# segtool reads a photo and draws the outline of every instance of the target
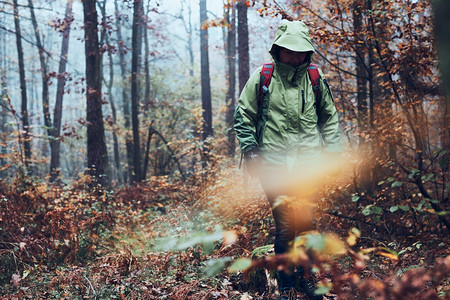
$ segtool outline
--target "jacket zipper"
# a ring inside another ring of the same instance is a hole
[[[305,105],[305,97],[304,90],[302,90],[302,115],[304,113]]]

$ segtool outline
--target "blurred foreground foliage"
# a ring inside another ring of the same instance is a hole
[[[69,186],[51,185],[35,178],[18,177],[8,185],[2,183],[0,191],[0,294],[4,299],[49,298],[79,299],[251,299],[272,299],[276,292],[275,270],[287,267],[291,263],[311,269],[319,280],[317,293],[344,299],[352,298],[367,299],[443,299],[449,296],[448,279],[450,264],[446,231],[426,202],[419,207],[403,201],[397,190],[407,188],[407,183],[401,184],[389,177],[378,185],[379,196],[374,198],[374,204],[367,204],[367,196],[352,193],[347,180],[351,176],[344,172],[337,178],[324,180],[321,190],[317,219],[318,231],[299,236],[291,253],[281,256],[272,255],[273,223],[269,206],[256,180],[249,180],[244,191],[242,171],[235,167],[235,163],[212,152],[212,162],[185,181],[165,176],[153,177],[139,184],[112,190],[95,183],[95,178],[82,175]]]

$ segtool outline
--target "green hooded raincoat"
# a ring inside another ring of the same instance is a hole
[[[268,90],[263,93],[263,101],[259,102],[260,87],[261,83],[260,77],[261,67],[256,70],[250,77],[240,96],[234,117],[234,126],[241,149],[244,152],[257,148],[262,152],[262,165],[266,168],[286,168],[291,170],[295,168],[316,164],[320,159],[322,152],[341,152],[342,148],[337,113],[329,86],[323,78],[323,73],[319,70],[321,76],[320,89],[320,100],[317,107],[314,93],[307,69],[312,60],[314,49],[309,35],[307,26],[301,21],[281,22],[270,50],[274,63],[274,71]],[[302,65],[296,67],[278,62],[278,47],[283,47],[296,52],[310,52],[310,54]]]

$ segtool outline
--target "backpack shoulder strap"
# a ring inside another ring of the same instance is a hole
[[[308,67],[308,72],[312,85],[313,91],[315,96],[316,104],[316,108],[317,110],[319,106],[318,105],[320,101],[320,76],[317,65],[316,65],[313,63],[311,63]]]
[[[260,103],[262,102],[264,89],[268,89],[272,76],[274,67],[274,63],[264,63],[262,69],[261,68],[260,83],[259,102]]]

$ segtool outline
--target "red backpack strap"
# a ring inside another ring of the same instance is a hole
[[[261,71],[260,84],[259,103],[261,103],[263,98],[264,86],[267,90],[268,88],[272,77],[274,66],[274,64],[272,63],[264,63],[262,68]]]
[[[316,101],[316,108],[317,110],[319,106],[318,105],[320,93],[320,76],[317,65],[311,63],[308,68],[308,72],[312,85],[312,86]]]

